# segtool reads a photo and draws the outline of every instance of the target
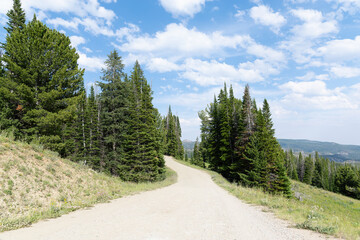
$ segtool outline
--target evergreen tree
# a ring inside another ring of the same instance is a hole
[[[9,35],[14,31],[17,29],[22,30],[24,27],[25,29],[25,22],[26,20],[25,13],[21,6],[21,1],[19,0],[13,0],[13,8],[7,12],[7,15],[9,19],[7,23],[8,27],[4,27],[6,31],[7,31]]]
[[[199,148],[200,153],[202,162],[208,162],[208,164],[210,160],[209,143],[209,134],[210,128],[209,130],[210,124],[209,126],[210,122],[208,114],[206,111],[202,110],[203,111],[199,111],[198,115],[201,121],[201,125],[200,127],[201,131],[200,138],[201,139],[200,143]]]
[[[156,141],[158,132],[156,128],[155,110],[152,104],[152,93],[149,85],[138,62],[136,62],[130,77],[130,103],[128,117],[128,135],[126,136],[125,147],[125,158],[118,167],[121,178],[135,182],[150,181],[154,181],[163,178],[165,164],[160,152],[157,152],[157,143]]]
[[[215,96],[214,97],[214,102],[210,104],[209,109],[209,127],[208,146],[209,144],[208,151],[210,156],[209,163],[209,168],[215,171],[219,172],[219,169],[221,165],[221,153],[220,149],[221,143],[220,144],[221,138],[220,116],[218,109],[219,105]]]
[[[191,161],[191,163],[196,165],[199,166],[203,167],[205,166],[203,161],[201,159],[199,145],[199,141],[197,137],[195,144],[194,143],[193,157]]]
[[[62,138],[64,126],[73,121],[75,117],[76,105],[82,97],[84,93],[83,80],[83,70],[79,69],[77,62],[79,57],[75,49],[71,46],[70,39],[63,34],[49,28],[35,18],[20,31],[14,31],[6,36],[6,43],[4,46],[5,53],[3,57],[8,73],[2,80],[0,84],[0,91],[2,96],[2,102],[1,109],[6,109],[0,120],[2,129],[14,126],[17,130],[14,135],[18,138],[23,137],[29,141],[37,139],[47,147],[64,155],[65,151],[66,139]]]
[[[323,188],[322,183],[322,171],[321,160],[317,151],[315,154],[315,163],[313,177],[312,182],[311,184],[319,188]]]
[[[311,155],[309,155],[309,156],[305,158],[304,169],[304,173],[303,182],[307,184],[311,184],[312,182],[314,168],[314,164]]]
[[[297,171],[298,175],[298,179],[302,182],[303,182],[304,172],[305,171],[304,162],[302,155],[302,154],[300,151],[298,158]]]
[[[120,175],[118,166],[124,157],[124,148],[123,144],[125,139],[127,128],[126,124],[128,107],[129,106],[128,99],[128,92],[127,83],[123,81],[124,79],[124,75],[123,70],[124,66],[121,58],[116,50],[114,50],[109,54],[105,64],[106,68],[102,70],[103,75],[102,78],[103,82],[97,82],[102,91],[100,98],[101,108],[101,120],[100,124],[103,137],[103,142],[105,154],[105,158],[104,161],[106,165],[106,169],[113,174]]]
[[[171,106],[169,106],[168,115],[167,113],[166,122],[166,127],[167,133],[166,137],[167,141],[167,149],[166,154],[170,156],[176,157],[177,155],[178,150],[178,146],[176,132],[175,118],[172,113],[171,108]]]
[[[358,187],[360,187],[358,183],[358,177],[356,173],[352,167],[348,165],[346,165],[339,168],[336,173],[335,180],[335,186],[336,192],[338,192],[345,195],[353,197],[356,197],[356,192]]]
[[[88,98],[87,97],[86,116],[87,121],[86,124],[87,139],[88,153],[88,159],[90,166],[95,169],[100,169],[100,141],[99,124],[97,115],[98,111],[97,106],[98,108],[97,100],[95,94],[94,88],[92,85],[90,89],[90,94]]]
[[[246,85],[244,92],[242,103],[241,113],[240,118],[240,135],[237,144],[236,148],[238,156],[236,160],[231,167],[231,174],[235,181],[239,181],[246,182],[247,174],[251,167],[250,165],[251,163],[246,156],[243,155],[246,149],[248,143],[251,136],[254,132],[255,124],[254,113],[252,105],[252,101],[250,95],[250,90],[249,85]]]

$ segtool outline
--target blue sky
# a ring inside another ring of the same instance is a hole
[[[130,72],[135,60],[139,60],[154,91],[154,104],[164,116],[170,104],[174,113],[180,117],[183,131],[183,139],[194,140],[199,134],[199,120],[196,112],[205,108],[225,82],[233,85],[236,96],[241,99],[245,84],[250,84],[252,97],[256,98],[259,106],[265,97],[270,103],[277,137],[283,138],[331,141],[346,144],[360,144],[360,0],[286,0],[272,1],[250,0],[117,0],[23,0],[22,3],[29,20],[35,12],[39,19],[51,27],[63,32],[70,37],[80,56],[79,63],[81,67],[86,69],[84,79],[87,87],[99,80],[104,61],[111,50],[115,49],[120,52],[126,65],[126,72]],[[12,5],[12,0],[0,0],[0,25],[5,26],[7,19],[5,14]],[[0,42],[5,40],[5,29],[0,29]]]

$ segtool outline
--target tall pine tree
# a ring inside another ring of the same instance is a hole
[[[8,11],[7,16],[9,19],[7,23],[8,27],[5,27],[5,29],[8,33],[9,35],[14,31],[18,29],[21,30],[25,27],[25,23],[26,19],[25,13],[21,6],[21,1],[19,0],[13,0],[13,7],[12,9]]]
[[[104,162],[107,170],[116,175],[120,174],[119,172],[118,165],[124,157],[124,148],[123,144],[125,139],[127,129],[126,122],[128,113],[127,113],[129,104],[128,102],[128,91],[127,84],[124,80],[124,75],[123,70],[124,66],[121,58],[116,50],[114,50],[109,54],[107,59],[105,62],[105,69],[101,70],[103,74],[102,78],[102,82],[97,82],[102,91],[100,98],[101,111],[100,122],[103,139],[102,143],[103,145],[105,156]]]
[[[125,158],[118,167],[120,175],[123,179],[137,182],[150,181],[154,181],[163,178],[164,170],[164,161],[160,152],[156,151],[158,149],[156,140],[158,139],[156,125],[155,110],[152,104],[152,92],[148,83],[138,62],[136,62],[132,71],[129,82],[130,86],[130,103],[127,124],[128,122],[128,132],[125,143]]]

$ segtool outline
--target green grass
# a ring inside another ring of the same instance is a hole
[[[121,181],[119,178],[102,173],[95,172],[86,166],[75,163],[65,159],[61,159],[58,154],[44,149],[40,146],[33,144],[28,144],[14,141],[0,134],[0,226],[0,232],[16,229],[27,226],[40,220],[57,217],[75,210],[92,206],[97,203],[106,202],[110,200],[171,185],[177,181],[177,173],[167,167],[166,172],[166,176],[163,181],[143,183],[134,183]]]
[[[342,195],[316,188],[312,186],[295,181],[292,181],[292,190],[301,196],[301,201],[296,198],[289,199],[280,195],[274,195],[263,192],[261,189],[245,187],[229,182],[218,173],[192,165],[189,162],[179,161],[180,163],[200,169],[205,170],[210,174],[214,182],[238,198],[247,203],[256,205],[263,206],[264,211],[268,211],[272,212],[278,217],[291,223],[293,227],[307,229],[321,233],[348,239],[360,239],[360,201]]]

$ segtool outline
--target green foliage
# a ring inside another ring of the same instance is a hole
[[[181,130],[180,121],[178,116],[172,114],[171,107],[170,105],[167,116],[163,119],[163,132],[165,135],[164,144],[165,142],[165,154],[182,160],[184,157],[184,148],[181,139]]]
[[[316,152],[314,157],[310,155],[303,160],[302,154],[299,153],[298,157],[294,156],[291,151],[286,153],[286,157],[287,165],[286,163],[287,173],[297,169],[299,173],[299,177],[296,173],[289,175],[292,179],[301,181],[307,184],[311,185],[331,191],[340,193],[351,197],[360,199],[360,173],[358,167],[347,164],[336,163],[322,157]],[[303,178],[300,177],[303,171]]]
[[[7,14],[7,15],[9,19],[7,23],[8,27],[5,27],[6,32],[7,31],[9,35],[14,31],[18,29],[18,30],[22,30],[25,26],[26,16],[25,18],[25,13],[21,6],[21,1],[19,0],[13,0],[13,8],[8,11]]]
[[[128,110],[128,129],[124,146],[125,153],[124,160],[117,165],[120,177],[126,180],[138,182],[159,180],[163,178],[165,163],[160,150],[160,142],[157,141],[159,132],[156,128],[156,124],[155,109],[152,104],[152,92],[148,83],[138,62],[136,62],[129,80],[129,98],[130,98]]]
[[[347,165],[343,166],[342,166],[337,170],[335,178],[335,187],[336,191],[340,193],[348,196],[357,197],[360,185],[359,177],[360,177],[356,171],[351,166]]]
[[[129,93],[127,84],[124,80],[125,75],[123,71],[124,66],[122,62],[121,58],[116,50],[113,50],[108,56],[108,58],[105,62],[106,68],[102,70],[103,75],[102,78],[103,82],[97,82],[102,91],[100,98],[100,106],[101,104],[100,115],[101,120],[100,123],[101,128],[103,149],[104,153],[102,167],[104,167],[113,174],[117,174],[120,175],[118,165],[124,157],[124,147],[123,145],[126,138],[127,126],[126,122],[128,113],[129,103]]]
[[[16,30],[6,37],[6,43],[4,44],[5,54],[2,59],[6,64],[8,74],[2,80],[0,84],[0,92],[2,93],[1,108],[5,110],[1,115],[0,123],[2,130],[14,126],[17,130],[14,135],[18,138],[24,138],[29,141],[37,139],[47,147],[64,154],[65,149],[64,139],[62,139],[63,127],[74,119],[76,109],[76,105],[83,92],[83,71],[78,68],[77,61],[79,57],[76,53],[75,49],[71,47],[70,39],[63,34],[49,28],[35,18],[20,30]]]
[[[231,86],[229,96],[225,84],[224,88],[205,111],[198,112],[201,120],[201,135],[200,152],[204,162],[209,162],[209,168],[218,172],[226,178],[232,181],[238,182],[248,186],[253,186],[260,187],[266,191],[274,193],[281,193],[286,196],[291,196],[290,183],[286,173],[287,169],[285,166],[285,157],[274,135],[273,122],[272,124],[270,109],[268,102],[264,100],[263,109],[257,109],[256,102],[250,98],[250,90],[248,84],[245,88],[242,102],[234,97],[232,88]],[[196,143],[194,150],[194,157],[192,162],[196,164],[198,156],[198,147]]]

